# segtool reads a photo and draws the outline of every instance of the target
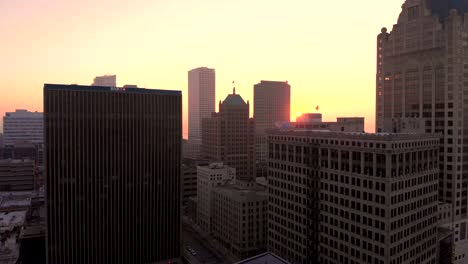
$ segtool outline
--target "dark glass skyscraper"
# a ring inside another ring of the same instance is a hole
[[[180,252],[180,177],[181,173],[182,97],[180,92],[146,89],[44,84],[45,133],[47,190],[47,256],[49,264],[98,263],[121,264],[136,263],[158,263],[178,259]]]

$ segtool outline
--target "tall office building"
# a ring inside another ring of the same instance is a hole
[[[304,130],[300,131],[286,130],[272,132],[269,136],[269,170],[268,181],[269,203],[268,242],[269,250],[293,263],[346,263],[350,264],[365,263],[393,264],[400,263],[436,263],[438,240],[437,216],[438,204],[438,162],[439,140],[438,135],[410,134],[371,134]]]
[[[13,112],[7,112],[3,118],[4,133],[3,137],[4,145],[14,145],[20,143],[43,144],[44,141],[43,136],[43,113],[39,112],[30,112],[26,110],[20,109]]]
[[[116,79],[116,75],[106,75],[102,76],[99,76],[95,77],[93,81],[92,86],[96,86],[111,87],[117,87]]]
[[[124,89],[108,87],[44,84],[44,91],[47,203],[47,256],[49,264],[78,263],[158,263],[178,260],[180,254],[180,203],[182,116],[182,97],[179,91],[130,88]]]
[[[255,130],[256,152],[256,159],[260,161],[266,161],[267,147],[266,140],[267,142],[267,135],[266,130],[275,127],[275,123],[282,123],[290,121],[290,100],[291,88],[288,82],[270,81],[265,81],[263,80],[259,83],[254,85],[254,110]]]
[[[455,231],[455,259],[457,263],[468,263],[468,120],[468,105],[466,98],[468,91],[468,7],[465,1],[407,0],[402,7],[402,11],[390,34],[384,27],[377,38],[376,114],[376,130],[384,132],[394,131],[394,123],[399,123],[398,118],[419,118],[425,132],[432,133],[439,133],[443,135],[440,157],[441,163],[439,194],[440,201],[452,204],[453,221],[446,225]]]
[[[253,119],[249,118],[249,103],[244,101],[240,95],[236,94],[234,89],[233,94],[228,95],[223,102],[219,104],[219,113],[212,113],[211,118],[204,118],[202,124],[202,157],[221,162],[236,169],[237,179],[245,181],[251,181],[255,179],[255,153],[254,130]]]
[[[209,118],[213,112],[215,112],[216,95],[215,88],[215,71],[216,70],[204,67],[193,69],[188,72],[188,137],[189,143],[201,143],[201,137],[202,130],[201,125],[203,118]]]

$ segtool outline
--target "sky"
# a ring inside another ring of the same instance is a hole
[[[232,92],[232,80],[236,81],[236,92],[253,105],[253,85],[263,80],[288,81],[291,86],[292,99],[291,108],[292,121],[298,113],[316,112],[317,104],[325,120],[334,120],[338,116],[364,116],[366,120],[366,132],[374,132],[375,102],[376,36],[384,26],[390,29],[397,20],[403,0],[337,0],[333,1],[305,0],[282,1],[278,0],[98,0],[0,0],[0,115],[18,109],[42,111],[42,91],[44,83],[81,84],[90,85],[96,75],[117,74],[117,85],[134,84],[142,87],[182,91],[184,107],[184,137],[187,133],[187,72],[194,68],[204,66],[216,69],[216,93],[217,102]]]

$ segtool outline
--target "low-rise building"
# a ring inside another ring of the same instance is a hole
[[[34,189],[35,164],[33,160],[13,160],[10,159],[6,160],[0,160],[0,191],[28,191]]]
[[[211,213],[212,217],[211,227],[213,236],[229,253],[233,259],[238,260],[244,259],[261,253],[266,251],[267,223],[267,188],[254,182],[238,182],[213,188],[212,201],[213,201]]]
[[[300,130],[325,130],[347,132],[364,132],[365,128],[365,117],[338,117],[336,122],[326,122],[322,121],[322,114],[303,114],[302,116],[298,117],[296,122],[282,124],[283,128],[293,129]]]
[[[224,185],[235,179],[236,173],[236,169],[223,164],[224,163],[212,163],[208,165],[201,165],[197,166],[197,221],[200,228],[206,233],[210,233],[211,227],[211,217],[212,195],[212,189],[219,186]]]
[[[0,192],[0,235],[2,239],[0,241],[0,264],[32,263],[45,264],[45,207],[43,191],[33,192],[22,191],[20,192]],[[31,248],[28,238],[32,237],[32,231],[34,233],[35,242]]]

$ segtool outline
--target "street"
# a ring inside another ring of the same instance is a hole
[[[182,229],[183,239],[184,243],[183,244],[183,255],[185,256],[189,263],[194,264],[220,264],[225,263],[217,257],[206,248],[196,235],[191,232],[186,230],[187,229]],[[192,257],[191,253],[187,251],[187,246],[191,247],[195,251],[197,255]]]

